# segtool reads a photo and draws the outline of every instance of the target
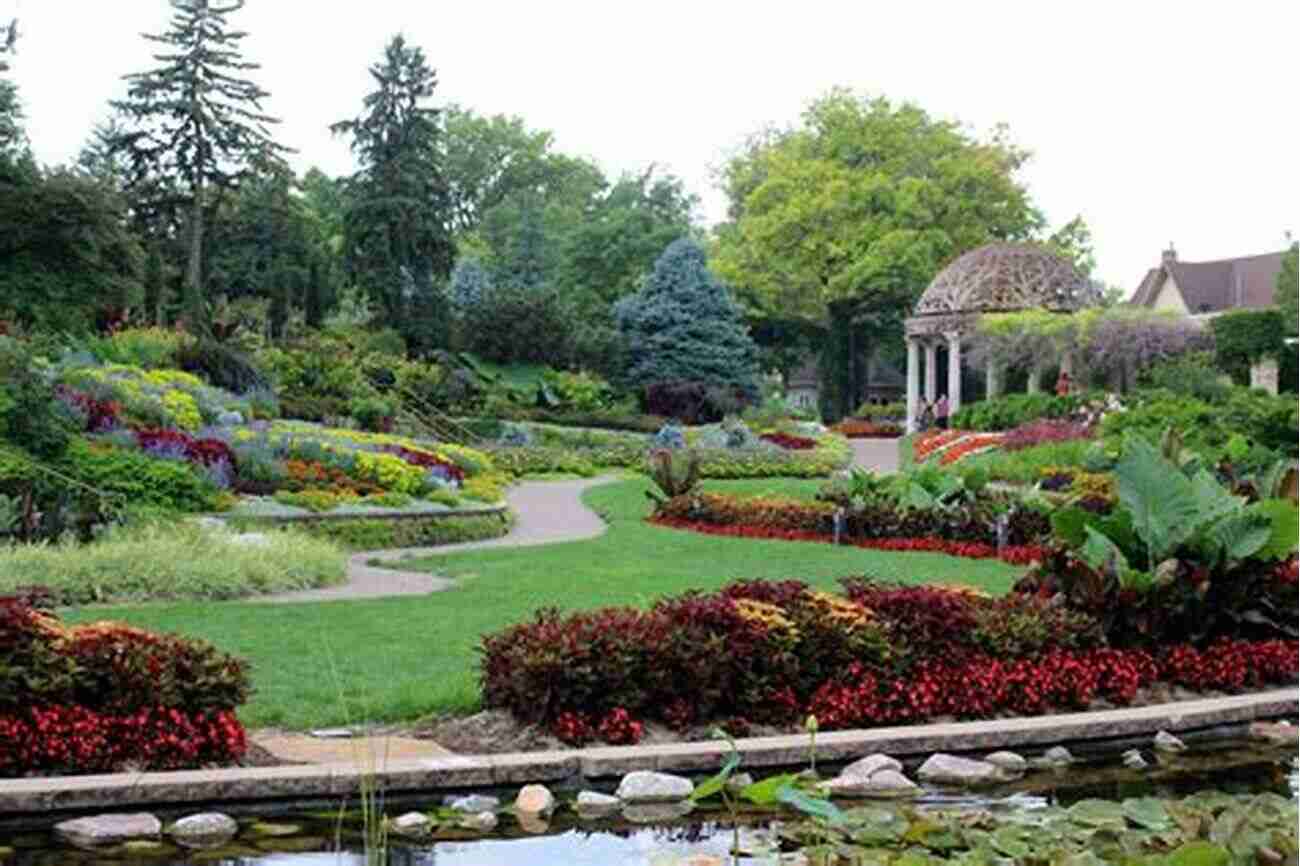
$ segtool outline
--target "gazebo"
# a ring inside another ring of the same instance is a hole
[[[942,344],[948,349],[947,392],[950,412],[956,412],[961,406],[962,340],[973,331],[981,315],[1037,308],[1055,312],[1073,312],[1088,304],[1095,292],[1089,281],[1067,260],[1038,245],[1027,243],[994,243],[977,248],[958,257],[936,276],[916,305],[913,316],[905,321],[907,348],[907,431],[915,431],[921,392],[921,354],[924,350],[924,392],[926,401],[934,401],[938,395],[938,351]],[[991,360],[986,370],[988,397],[1001,393],[1001,371]],[[1069,357],[1061,358],[1062,369],[1069,369]],[[1036,386],[1036,379],[1031,378],[1031,388]]]

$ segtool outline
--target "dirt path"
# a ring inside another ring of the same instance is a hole
[[[899,461],[898,448],[898,439],[849,439],[854,456],[853,467],[873,470],[883,473],[891,473],[898,470]]]
[[[497,539],[429,547],[372,550],[353,554],[348,560],[348,581],[340,586],[268,595],[253,600],[268,603],[277,603],[369,598],[399,595],[420,595],[451,588],[453,581],[427,573],[370,565],[375,561],[398,563],[402,560],[472,550],[540,545],[593,538],[606,532],[606,524],[580,501],[582,494],[591,487],[616,480],[616,476],[608,475],[594,478],[568,481],[524,481],[507,493],[507,502],[517,519],[508,535]]]

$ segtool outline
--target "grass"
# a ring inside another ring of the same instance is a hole
[[[981,468],[988,472],[990,479],[1018,484],[1033,484],[1041,479],[1043,469],[1054,466],[1069,467],[1083,466],[1088,451],[1095,444],[1094,440],[1072,440],[1063,442],[1049,442],[1010,452],[997,449],[981,454],[965,457],[954,465],[962,469]]]
[[[874,551],[810,543],[729,539],[646,525],[648,480],[630,479],[590,489],[584,500],[611,523],[608,533],[592,540],[540,547],[469,552],[421,560],[418,566],[457,578],[457,588],[428,596],[286,605],[238,603],[152,605],[78,610],[72,619],[111,618],[154,629],[201,637],[252,661],[256,694],[240,714],[247,725],[301,728],[340,724],[349,716],[377,720],[411,720],[433,712],[470,712],[478,706],[476,647],[482,634],[524,620],[542,606],[573,610],[620,604],[647,605],[660,596],[716,588],[736,578],[800,578],[823,588],[834,588],[837,577],[863,573],[910,582],[963,583],[1001,594],[1008,589],[1020,570],[995,561],[958,559],[936,554]],[[810,497],[820,483],[814,480],[765,479],[706,483],[711,490]]]

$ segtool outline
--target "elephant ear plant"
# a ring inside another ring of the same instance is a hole
[[[1287,499],[1268,499],[1251,502],[1226,490],[1208,470],[1197,466],[1190,475],[1143,438],[1130,433],[1115,469],[1119,504],[1110,514],[1100,515],[1078,508],[1061,509],[1052,517],[1053,529],[1060,545],[1036,573],[1023,580],[1020,588],[1047,594],[1060,591],[1073,605],[1099,618],[1114,644],[1143,644],[1170,637],[1196,641],[1219,636],[1296,636],[1295,585],[1287,585],[1285,560],[1295,552],[1300,522],[1295,504]]]

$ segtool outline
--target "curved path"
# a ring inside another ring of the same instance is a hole
[[[859,439],[850,439],[849,443],[853,453],[853,467],[868,469],[881,473],[897,472],[899,465],[899,440],[895,438],[861,438]]]
[[[497,539],[429,547],[386,549],[359,552],[348,557],[347,582],[338,586],[268,595],[251,600],[273,603],[369,598],[399,595],[420,595],[451,588],[455,582],[426,573],[370,565],[372,561],[389,562],[472,550],[540,545],[587,539],[602,535],[608,527],[601,518],[582,503],[581,495],[591,487],[617,480],[617,476],[606,475],[588,479],[557,481],[525,481],[508,490],[506,500],[515,515],[515,523],[509,533]]]

